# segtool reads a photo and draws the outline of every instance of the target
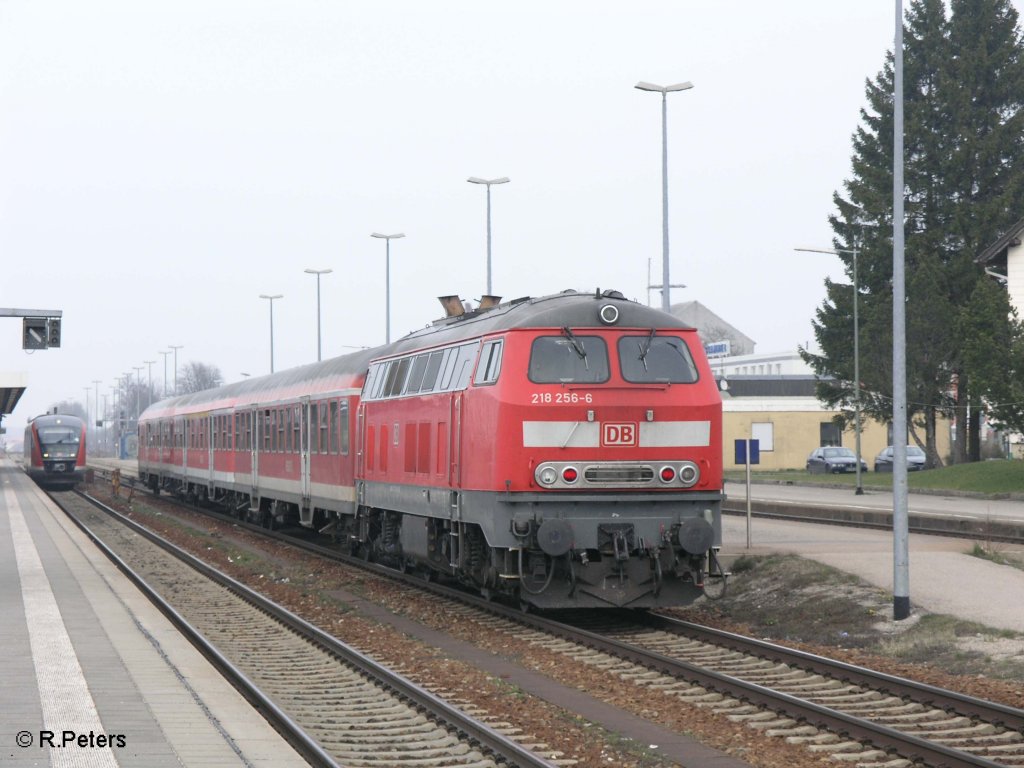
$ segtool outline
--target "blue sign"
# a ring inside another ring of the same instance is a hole
[[[724,357],[730,355],[730,343],[727,339],[723,341],[705,343],[704,346],[706,356],[710,358],[713,357]]]
[[[748,463],[747,459],[748,453],[747,444],[749,443],[749,464],[754,465],[759,464],[759,439],[735,439],[735,464],[740,465],[745,465]]]

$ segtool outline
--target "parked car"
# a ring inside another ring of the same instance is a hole
[[[806,468],[809,473],[836,473],[855,472],[857,460],[854,452],[848,448],[837,446],[823,446],[812,451],[807,460]],[[867,472],[867,462],[861,459],[861,465],[862,471]]]
[[[907,471],[918,471],[925,469],[926,459],[926,454],[922,449],[914,445],[907,446]],[[874,472],[893,472],[894,449],[891,444],[881,451],[874,459]]]

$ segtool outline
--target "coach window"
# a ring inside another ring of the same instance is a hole
[[[270,438],[271,434],[270,429],[270,417],[271,411],[268,409],[261,413],[262,419],[261,429],[262,437],[262,448],[263,452],[269,452],[270,448]]]
[[[319,410],[320,414],[319,429],[319,453],[325,455],[328,453],[329,441],[329,416],[327,403],[321,402]]]
[[[350,448],[349,428],[350,430],[349,417],[349,405],[347,401],[341,401],[339,411],[339,423],[340,449],[341,455],[348,456]]]
[[[310,454],[316,454],[318,451],[317,431],[318,427],[318,403],[309,403],[309,443],[308,449]]]
[[[277,441],[277,450],[280,452],[285,452],[287,435],[286,428],[286,416],[288,409],[286,408],[280,408],[277,413],[277,430],[278,434]]]
[[[339,432],[337,420],[338,400],[332,400],[329,402],[330,440],[330,453],[336,456],[339,452]]]
[[[650,333],[640,336],[622,336],[618,342],[618,350],[622,375],[625,380],[632,383],[695,383],[698,378],[697,369],[686,343],[677,336],[657,336],[652,329]]]
[[[602,383],[609,379],[609,370],[607,346],[602,338],[594,336],[577,336],[567,329],[561,335],[537,337],[532,344],[528,372],[529,381],[536,383]]]
[[[478,385],[485,385],[494,384],[497,380],[500,372],[503,344],[501,339],[486,342],[483,346],[474,383]]]

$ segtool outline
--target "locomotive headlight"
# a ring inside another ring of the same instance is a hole
[[[685,486],[690,487],[697,483],[699,479],[699,470],[695,464],[687,463],[679,469],[679,478],[681,483]]]
[[[613,325],[619,320],[619,311],[617,307],[611,304],[606,304],[599,309],[599,317],[601,322],[607,325]]]
[[[543,485],[550,486],[556,482],[558,478],[558,473],[552,466],[545,466],[538,471],[537,476],[538,481]]]

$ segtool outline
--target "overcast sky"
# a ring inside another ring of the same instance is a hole
[[[698,300],[756,341],[758,353],[789,350],[813,340],[810,321],[824,294],[823,280],[844,275],[837,257],[793,252],[795,246],[830,247],[832,195],[849,175],[850,137],[858,124],[866,80],[878,74],[894,36],[894,0],[694,0],[610,2],[439,2],[271,0],[0,1],[0,307],[63,310],[63,347],[29,354],[21,350],[21,320],[0,319],[0,371],[27,372],[29,387],[6,427],[13,438],[26,421],[62,399],[84,400],[98,378],[101,404],[118,377],[138,366],[162,389],[166,349],[179,344],[178,366],[194,361],[217,365],[228,382],[270,370],[269,294],[284,294],[273,304],[276,370],[316,360],[316,279],[303,269],[334,269],[321,279],[324,358],[385,340],[385,244],[369,234],[405,232],[391,247],[392,338],[440,317],[439,294],[476,299],[486,290],[486,192],[467,177],[512,179],[492,189],[494,292],[507,298],[600,287],[646,302],[648,276],[661,277],[661,96],[633,88],[641,79],[662,85],[692,80],[694,89],[669,95],[668,123],[671,263],[674,302]]]

